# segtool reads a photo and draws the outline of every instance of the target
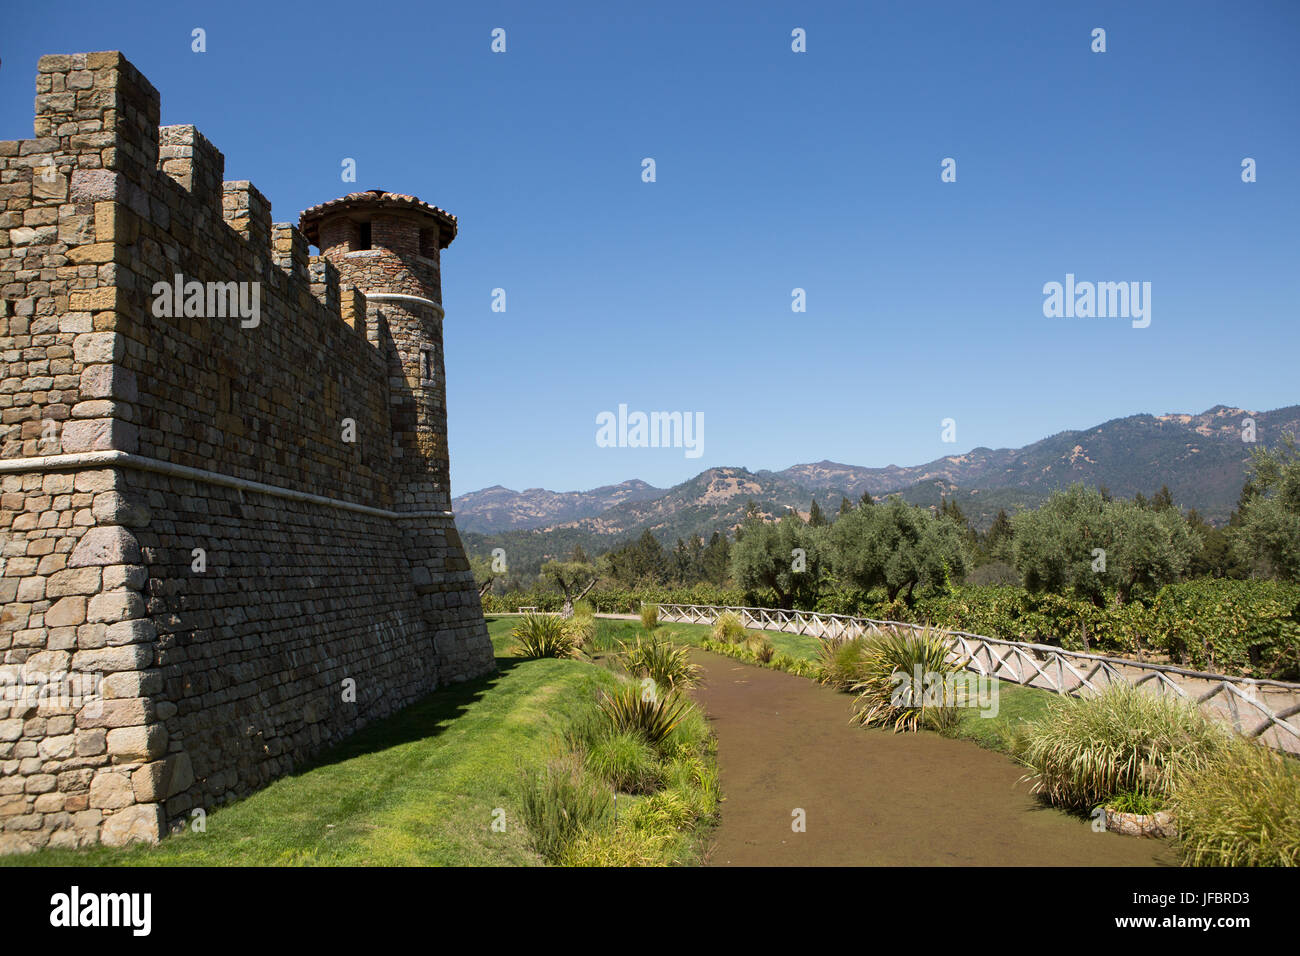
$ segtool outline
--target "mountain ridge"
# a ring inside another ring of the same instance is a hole
[[[815,495],[826,512],[835,512],[841,495],[855,502],[864,491],[876,497],[897,493],[917,504],[934,504],[944,495],[974,507],[973,524],[986,526],[999,507],[1034,506],[1052,491],[1077,481],[1106,487],[1115,496],[1150,495],[1166,484],[1181,507],[1195,507],[1208,521],[1225,522],[1245,481],[1250,444],[1242,440],[1245,419],[1254,419],[1258,442],[1269,445],[1287,431],[1300,432],[1300,404],[1261,412],[1218,404],[1200,413],[1140,414],[1111,419],[1086,429],[1064,430],[1019,448],[991,449],[983,446],[914,466],[859,467],[829,460],[796,464],[776,472],[717,465],[665,490],[635,478],[583,492],[516,491],[497,485],[458,497],[452,502],[461,530],[481,535],[527,530],[567,532],[565,536],[609,540],[648,531],[663,539],[729,529],[742,520],[748,500],[755,500],[763,513],[777,515],[792,507],[804,513]]]

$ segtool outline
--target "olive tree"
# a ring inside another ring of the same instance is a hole
[[[1018,513],[1012,519],[1012,551],[1014,563],[1030,591],[1070,592],[1104,604],[1103,582],[1097,569],[1105,566],[1105,548],[1109,542],[1104,520],[1105,500],[1099,489],[1075,485],[1064,491],[1055,492],[1039,508]]]
[[[1187,571],[1201,543],[1177,509],[1168,507],[1143,507],[1132,501],[1118,500],[1107,503],[1105,511],[1109,536],[1109,546],[1106,551],[1105,583],[1114,586],[1119,602],[1127,602],[1139,585],[1153,590],[1179,580]]]
[[[1063,491],[1054,492],[1038,509],[1019,513],[1012,519],[1014,560],[1028,590],[1071,594],[1103,607],[1109,589],[1121,604],[1128,601],[1138,586],[1158,587],[1178,580],[1187,569],[1199,543],[1176,508],[1153,508],[1134,501],[1108,499],[1100,490],[1076,484]]]
[[[1247,486],[1251,493],[1243,495],[1239,524],[1234,531],[1234,546],[1242,558],[1261,567],[1264,572],[1291,581],[1300,581],[1300,453],[1293,435],[1286,435],[1278,448],[1272,450],[1261,448],[1252,450],[1251,476]]]
[[[878,587],[883,588],[891,602],[901,594],[910,600],[916,587],[932,589],[942,587],[951,577],[964,574],[967,564],[962,531],[948,516],[937,517],[894,496],[881,505],[846,512],[830,527],[835,573],[845,583],[866,591]]]
[[[797,606],[810,607],[815,603],[818,591],[826,570],[825,545],[825,527],[809,527],[793,512],[774,522],[768,522],[754,514],[745,520],[730,553],[733,578],[739,587],[763,601],[770,593],[777,608],[791,609]]]
[[[598,569],[594,564],[578,561],[551,561],[541,565],[540,574],[543,579],[553,584],[563,592],[565,599],[562,615],[567,618],[573,614],[573,604],[587,593],[598,578]]]

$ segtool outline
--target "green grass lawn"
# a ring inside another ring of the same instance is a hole
[[[1005,681],[997,681],[998,711],[996,717],[985,717],[977,710],[963,709],[955,736],[970,740],[983,747],[1010,753],[1011,740],[1018,725],[1026,721],[1037,720],[1045,714],[1048,702],[1055,695],[1050,692]]]
[[[762,631],[779,653],[784,653],[793,657],[816,660],[820,640],[813,636],[771,631]],[[699,624],[663,623],[655,630],[655,636],[681,644],[699,646],[710,634],[712,626]],[[647,634],[639,622],[630,620],[598,619],[602,640],[630,642]]]
[[[48,851],[1,859],[4,865],[533,865],[541,863],[520,820],[517,798],[521,768],[535,768],[545,762],[552,738],[602,688],[616,680],[606,669],[581,661],[519,659],[507,655],[513,619],[488,620],[500,670],[476,681],[441,689],[393,716],[373,724],[290,775],[240,801],[208,814],[206,833],[187,832],[166,838],[159,846]],[[498,807],[505,809],[506,832],[492,831],[492,812]]]

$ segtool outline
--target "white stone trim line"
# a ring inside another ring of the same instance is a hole
[[[425,511],[399,512],[226,475],[118,450],[98,451],[0,460],[0,474],[55,471],[86,468],[121,467],[188,479],[215,485],[254,492],[392,519],[455,518],[452,511]]]
[[[438,312],[440,318],[445,317],[445,312],[441,304],[430,299],[407,294],[376,292],[361,292],[367,301],[391,301],[402,302],[407,301],[430,306]]]

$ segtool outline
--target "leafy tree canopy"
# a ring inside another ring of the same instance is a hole
[[[1256,448],[1252,450],[1251,475],[1243,492],[1238,526],[1234,530],[1238,554],[1244,559],[1257,563],[1263,572],[1291,581],[1300,581],[1300,453],[1293,435],[1287,435],[1275,449]]]
[[[779,608],[808,607],[814,602],[827,567],[825,529],[805,524],[797,515],[788,514],[777,522],[765,522],[756,516],[747,519],[731,551],[732,573],[737,585],[760,601],[771,595]]]

